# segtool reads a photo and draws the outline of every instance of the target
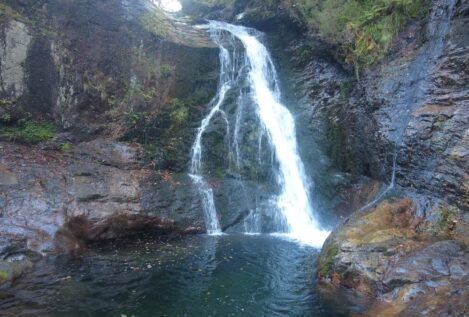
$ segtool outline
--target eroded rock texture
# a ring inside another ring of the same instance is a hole
[[[469,265],[467,247],[469,223],[466,216],[452,213],[443,206],[439,207],[444,216],[430,223],[417,215],[415,205],[409,198],[397,201],[385,201],[371,211],[354,213],[326,242],[320,258],[318,276],[322,281],[321,290],[326,299],[330,301],[347,299],[350,305],[362,304],[360,313],[372,316],[439,316],[447,314],[464,317],[468,308],[466,301],[468,294]]]
[[[41,253],[79,249],[90,242],[149,232],[161,234],[205,231],[200,202],[185,171],[189,160],[193,134],[210,98],[214,95],[218,76],[218,52],[205,32],[169,18],[147,1],[82,1],[48,0],[44,1],[1,1],[0,10],[0,142],[0,172],[0,260],[35,251]],[[40,138],[23,137],[38,133]]]
[[[345,298],[362,309],[358,314],[376,316],[465,316],[469,310],[467,305],[469,269],[467,249],[468,215],[467,187],[469,166],[467,135],[469,128],[468,70],[469,46],[466,29],[469,21],[467,16],[468,4],[463,1],[433,1],[429,18],[424,25],[412,24],[397,38],[393,52],[379,65],[367,72],[360,82],[362,95],[353,94],[351,101],[353,117],[373,123],[364,126],[364,130],[356,129],[370,159],[362,157],[361,162],[381,162],[381,166],[370,163],[370,175],[390,180],[394,152],[396,160],[396,181],[401,191],[399,195],[412,197],[399,201],[385,201],[372,210],[356,212],[340,226],[327,241],[321,255],[318,275],[323,282],[322,292],[326,299]],[[369,307],[370,298],[379,299]]]

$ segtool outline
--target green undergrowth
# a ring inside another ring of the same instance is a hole
[[[426,11],[426,0],[293,0],[292,11],[312,28],[318,31],[327,40],[338,44],[346,61],[354,65],[357,77],[362,69],[368,67],[383,58],[390,48],[394,36],[411,20],[423,16]]]
[[[12,125],[0,125],[0,139],[5,139],[3,140],[33,144],[38,143],[50,140],[54,137],[56,133],[56,129],[53,124],[48,122],[29,121],[25,121]]]
[[[68,142],[63,142],[65,143],[60,143],[59,145],[59,149],[63,152],[69,152],[71,151],[73,146],[72,145],[72,144]]]
[[[126,124],[129,131],[123,140],[132,140],[143,145],[145,160],[148,162],[156,162],[158,168],[173,170],[179,170],[185,163],[187,158],[188,146],[187,142],[190,138],[193,132],[189,127],[195,119],[195,116],[198,111],[196,105],[203,104],[207,102],[197,100],[172,98],[159,113],[154,113],[131,111],[124,114]]]

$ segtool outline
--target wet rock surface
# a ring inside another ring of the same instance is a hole
[[[468,163],[466,134],[469,128],[467,77],[468,42],[467,33],[461,29],[468,26],[467,12],[468,4],[463,1],[432,1],[429,16],[423,21],[410,23],[395,39],[391,52],[385,59],[362,74],[358,81],[346,67],[332,58],[331,46],[315,37],[287,36],[279,31],[281,40],[276,43],[277,34],[269,34],[277,60],[282,65],[281,74],[290,88],[285,98],[300,101],[290,106],[297,114],[300,148],[313,177],[320,185],[315,188],[315,201],[320,203],[318,210],[331,210],[344,219],[326,243],[322,252],[318,273],[324,283],[320,290],[326,300],[348,301],[350,309],[343,314],[379,316],[465,316],[469,311],[466,303],[468,270],[467,257],[467,197]],[[395,158],[396,185],[387,196],[412,198],[368,205],[392,181]],[[458,267],[453,273],[450,266]]]
[[[353,214],[342,226],[329,237],[324,246],[319,262],[318,275],[322,282],[321,291],[328,301],[333,301],[351,291],[353,295],[347,298],[351,306],[361,305],[362,314],[369,316],[438,316],[445,315],[464,316],[468,311],[469,307],[467,303],[469,271],[468,253],[466,244],[468,223],[460,215],[454,215],[454,220],[441,219],[435,223],[440,231],[431,230],[421,217],[417,216],[415,204],[409,199],[386,201],[369,211]],[[465,239],[456,238],[457,232],[464,232]],[[369,297],[368,301],[363,301],[360,297]]]
[[[218,52],[205,32],[181,21],[177,21],[164,14],[148,1],[81,1],[46,0],[42,1],[5,1],[1,3],[0,32],[0,235],[0,255],[38,253],[78,251],[92,242],[145,233],[166,234],[196,233],[205,231],[199,198],[185,172],[189,158],[194,130],[216,88],[218,64]],[[30,136],[36,134],[43,135],[36,139],[17,137],[21,133]],[[44,137],[44,126],[51,132]]]
[[[315,35],[305,36],[303,29],[277,10],[259,16],[259,2],[236,1],[230,10],[209,9],[201,14],[254,26],[266,31],[266,41],[273,52],[286,93],[283,98],[297,119],[300,152],[312,180],[313,200],[325,223],[333,226],[339,218],[345,219],[324,245],[317,273],[323,284],[321,291],[325,298],[350,301],[351,314],[377,316],[464,316],[468,314],[469,203],[469,95],[468,2],[433,0],[428,19],[411,23],[398,35],[388,56],[356,78],[347,66],[336,59],[333,45]],[[147,8],[143,1],[74,2],[55,0],[38,2],[32,7],[25,1],[5,1],[15,14],[0,18],[0,124],[12,125],[22,120],[45,120],[53,123],[59,131],[54,140],[37,145],[0,143],[0,284],[6,285],[30,267],[31,250],[42,253],[79,250],[92,242],[147,232],[159,234],[204,232],[204,223],[200,199],[186,174],[194,132],[216,87],[218,53],[203,35],[186,25],[180,28],[173,22],[162,22],[163,29],[154,27],[162,16],[143,17]],[[233,175],[212,175],[209,180],[216,197],[222,228],[234,231],[249,214],[250,202],[264,194],[262,186],[241,187]],[[229,165],[223,141],[216,132],[225,128],[221,124],[207,135],[207,157],[221,165]],[[389,200],[361,211],[392,179],[395,160],[396,196],[411,198]],[[254,176],[253,167],[247,164],[242,171],[245,179],[265,182],[269,175]],[[256,130],[248,135],[251,143],[257,142]]]
[[[30,250],[42,253],[54,251],[69,251],[80,248],[93,241],[110,239],[147,232],[154,232],[158,234],[196,232],[204,231],[202,215],[197,208],[200,203],[188,178],[175,183],[170,176],[144,167],[139,157],[142,146],[102,140],[95,140],[91,142],[79,144],[68,152],[42,149],[38,146],[30,147],[13,144],[2,143],[0,198],[1,204],[0,226],[2,235],[1,247],[5,250],[18,248],[19,253]],[[98,147],[101,151],[93,151],[91,156],[89,150]],[[19,241],[23,241],[21,246],[14,247]],[[196,207],[188,208],[192,204]]]
[[[467,3],[454,1],[434,1],[427,23],[423,27],[423,44],[419,42],[418,32],[411,27],[401,37],[396,44],[404,47],[391,55],[387,61],[368,73],[365,82],[366,101],[378,108],[373,114],[379,128],[379,144],[389,144],[390,149],[396,145],[397,156],[397,183],[406,188],[413,188],[423,194],[440,197],[466,210],[468,209],[467,200],[468,158],[463,148],[467,148],[467,132],[469,128],[468,97],[467,84],[469,72],[466,66],[469,55],[469,44],[461,29],[461,25],[467,25],[468,19],[464,13],[467,9]],[[385,160],[385,156],[375,157],[381,161]],[[389,176],[392,165],[388,165],[387,172]]]

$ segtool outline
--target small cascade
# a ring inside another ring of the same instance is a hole
[[[227,49],[223,47],[221,43],[217,43],[220,48],[220,58],[221,68],[218,92],[210,104],[212,107],[208,115],[203,120],[198,130],[192,149],[192,156],[191,161],[190,176],[198,190],[201,197],[207,231],[210,234],[219,234],[222,232],[220,224],[217,216],[213,194],[213,191],[202,175],[202,137],[208,126],[215,115],[222,112],[220,108],[230,87],[231,80],[228,69],[231,65],[230,55]]]
[[[243,184],[242,171],[246,161],[251,160],[256,167],[256,172],[262,169],[261,165],[266,165],[268,170],[265,174],[271,175],[276,191],[262,201],[258,201],[244,221],[244,232],[249,233],[258,233],[264,230],[266,221],[270,223],[269,232],[283,234],[307,244],[320,247],[330,233],[321,229],[315,216],[310,202],[308,184],[303,165],[298,153],[294,117],[282,103],[277,74],[269,52],[259,39],[259,33],[252,29],[220,22],[211,21],[207,27],[214,41],[220,48],[220,57],[221,67],[218,93],[211,104],[211,110],[203,120],[197,134],[192,150],[191,176],[203,199],[205,216],[209,232],[215,233],[220,231],[212,190],[204,178],[202,154],[204,135],[217,114],[227,124],[226,131],[228,135],[230,168],[234,166],[238,173],[237,179]],[[225,109],[230,102],[235,104],[235,110]],[[256,137],[244,137],[247,135],[256,135]],[[233,129],[229,128],[230,123],[234,125]],[[244,130],[250,129],[250,134]]]

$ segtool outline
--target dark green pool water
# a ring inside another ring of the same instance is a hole
[[[138,317],[175,316],[270,316],[332,316],[322,305],[315,291],[314,269],[318,251],[281,238],[265,235],[237,235],[207,236],[203,235],[165,241],[141,240],[106,246],[78,257],[62,256],[40,262],[34,271],[18,281],[14,287],[0,291],[0,316],[37,316],[66,317],[71,316],[110,317],[133,316]]]

